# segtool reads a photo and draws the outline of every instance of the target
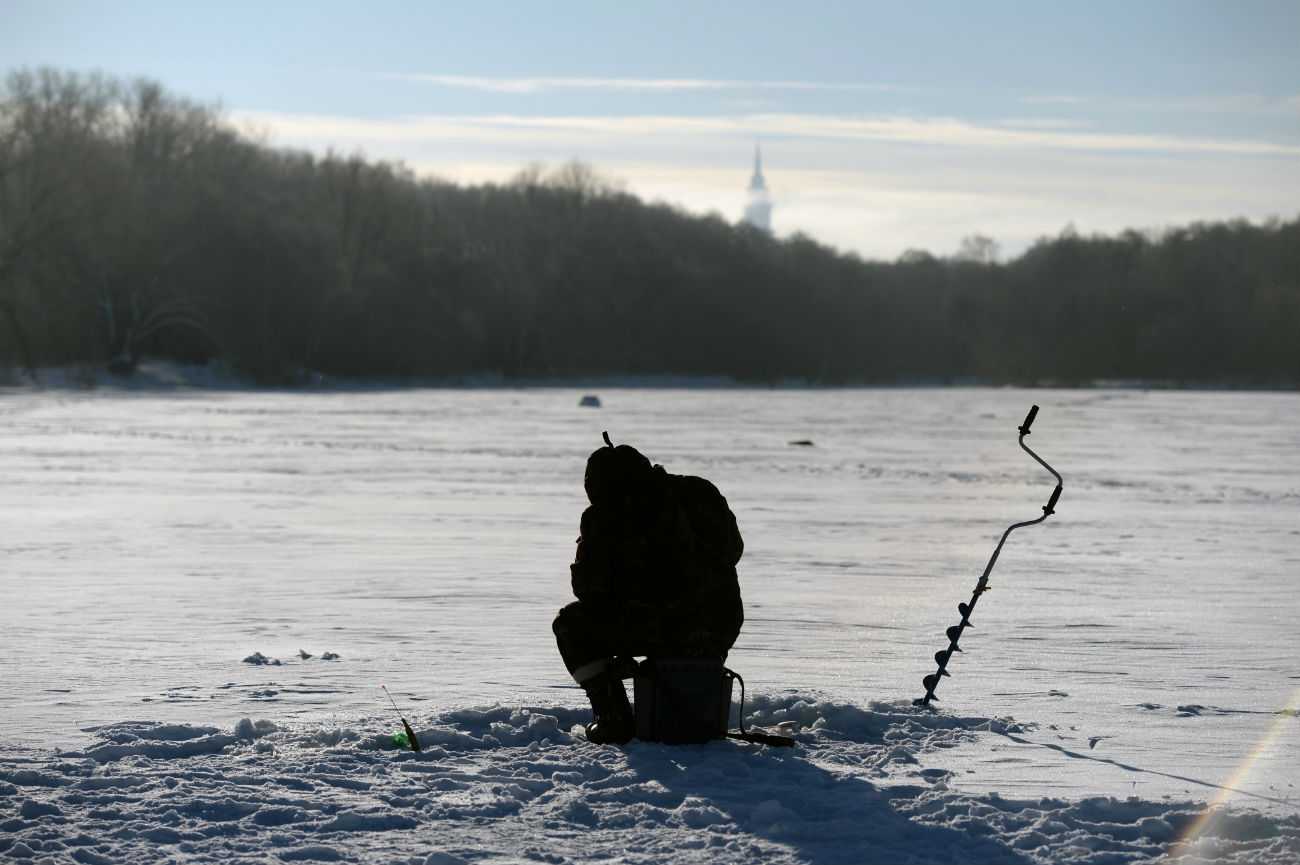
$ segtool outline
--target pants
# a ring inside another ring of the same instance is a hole
[[[562,658],[570,673],[594,661],[620,656],[692,657],[725,657],[737,638],[743,621],[743,611],[738,595],[735,600],[667,610],[631,605],[597,604],[575,601],[562,608],[554,619],[553,628]]]

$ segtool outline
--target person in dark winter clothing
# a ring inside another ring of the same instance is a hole
[[[738,636],[744,617],[736,569],[744,544],[726,500],[713,484],[703,478],[670,474],[631,447],[610,445],[594,452],[587,461],[584,485],[591,505],[582,514],[576,557],[570,569],[574,601],[560,610],[552,625],[564,664],[591,700],[597,720],[586,729],[591,742],[628,742],[635,726],[622,680],[634,669],[633,656],[725,658]]]

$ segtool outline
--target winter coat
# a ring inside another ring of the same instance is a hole
[[[625,445],[597,450],[588,461],[585,484],[591,504],[583,513],[575,563],[571,564],[572,592],[584,606],[615,607],[652,620],[647,626],[657,632],[675,629],[692,642],[733,642],[743,619],[736,566],[743,553],[743,541],[726,500],[712,483],[700,477],[668,474],[661,465],[652,466],[637,450]]]

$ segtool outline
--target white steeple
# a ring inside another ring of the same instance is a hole
[[[754,226],[766,232],[771,233],[771,224],[770,220],[772,205],[769,198],[768,191],[761,169],[761,151],[760,146],[756,144],[755,151],[754,170],[747,193],[748,200],[744,212],[744,220]]]

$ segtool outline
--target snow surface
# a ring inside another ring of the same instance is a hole
[[[61,862],[232,861],[502,862],[506,861],[961,862],[1296,861],[1300,856],[1300,673],[1295,635],[1300,618],[1300,398],[1297,394],[983,389],[791,390],[614,387],[265,391],[184,387],[0,390],[0,592],[0,859]],[[583,502],[582,464],[604,429],[675,471],[709,476],[732,502],[748,546],[740,569],[748,620],[728,664],[747,679],[746,724],[796,736],[792,751],[721,741],[699,746],[592,747],[580,734],[591,713],[555,654],[549,619],[568,598],[567,572]],[[1003,529],[1040,513],[1053,482],[1014,442],[1029,404],[1043,406],[1029,443],[1066,477],[1056,516],[1011,535],[932,710],[911,705]],[[402,725],[379,686],[385,683],[426,748],[418,754],[391,746]]]

